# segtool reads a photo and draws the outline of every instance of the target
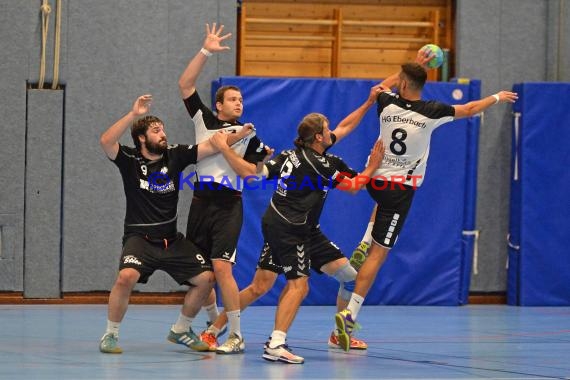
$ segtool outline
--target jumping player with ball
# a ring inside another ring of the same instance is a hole
[[[400,181],[395,187],[392,183],[378,180],[371,181],[367,186],[368,193],[377,203],[367,230],[362,241],[351,259],[351,263],[359,269],[356,280],[356,284],[347,308],[336,314],[335,319],[339,332],[339,344],[347,352],[350,348],[350,338],[362,304],[389,252],[395,243],[411,206],[416,187],[421,186],[426,170],[426,164],[429,154],[431,134],[438,127],[459,118],[471,117],[498,103],[514,103],[518,97],[516,93],[508,91],[501,91],[478,100],[459,105],[450,105],[435,101],[422,100],[422,90],[427,78],[427,68],[440,66],[442,61],[441,49],[434,45],[427,45],[419,50],[415,61],[403,64],[400,71],[385,79],[380,85],[387,88],[395,88],[396,92],[386,91],[377,96],[378,116],[381,126],[379,138],[383,140],[386,148],[383,162],[373,176],[379,178],[406,178],[402,187]]]

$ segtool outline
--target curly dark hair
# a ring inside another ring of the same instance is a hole
[[[131,136],[135,145],[136,149],[140,151],[141,149],[141,144],[137,136],[145,135],[148,129],[152,124],[157,123],[163,124],[162,120],[155,116],[151,115],[147,115],[135,121],[131,127]]]

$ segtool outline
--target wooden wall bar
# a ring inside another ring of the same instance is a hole
[[[434,43],[451,50],[453,39],[453,0],[412,0],[404,1],[358,0],[349,2],[333,0],[315,2],[307,0],[244,0],[241,7],[238,74],[243,76],[377,78],[383,78],[399,69],[399,65],[414,58],[418,49],[426,43]],[[437,73],[432,70],[430,80],[437,80]]]

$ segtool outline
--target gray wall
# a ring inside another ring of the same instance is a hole
[[[502,89],[511,89],[514,83],[541,81],[570,81],[568,66],[570,62],[570,0],[537,1],[533,0],[457,0],[456,54],[457,76],[482,79],[482,95],[492,94]],[[508,216],[510,180],[511,124],[511,107],[497,106],[485,112],[480,134],[477,213],[477,227],[480,231],[479,248],[478,274],[472,276],[471,291],[505,291],[506,279]]]
[[[235,36],[229,41],[232,51],[212,57],[198,83],[199,92],[208,96],[211,78],[235,74],[236,0],[171,0],[167,1],[133,0],[64,1],[60,79],[65,88],[62,100],[48,95],[44,107],[36,107],[38,92],[26,90],[26,82],[38,82],[41,33],[40,0],[0,0],[0,87],[1,133],[4,139],[0,153],[2,186],[0,190],[0,291],[23,291],[31,297],[53,297],[64,291],[109,290],[115,278],[119,255],[125,202],[119,172],[103,155],[98,144],[99,134],[127,111],[137,96],[146,92],[154,95],[153,113],[164,119],[170,142],[193,142],[188,118],[179,99],[176,83],[181,70],[200,47],[204,34],[204,22],[221,21]],[[568,0],[457,0],[456,76],[476,78],[483,80],[483,94],[489,94],[524,81],[568,81],[570,20]],[[472,291],[501,291],[506,289],[506,236],[508,221],[510,132],[510,107],[498,106],[486,112],[481,135],[478,187],[479,275],[473,276]],[[179,289],[173,281],[159,274],[140,290],[157,291]],[[46,82],[51,82],[54,20],[55,8],[51,14]],[[189,192],[181,192],[180,229],[184,230],[189,203]],[[50,128],[42,128],[41,114],[49,114]],[[59,151],[48,145],[61,142],[63,149]],[[50,160],[54,165],[47,165],[39,159]],[[59,270],[60,280],[52,277]],[[42,133],[50,134],[42,140]],[[59,124],[60,130],[51,130]]]
[[[205,33],[205,23],[215,21],[225,24],[226,30],[235,34],[228,42],[232,51],[211,57],[198,83],[198,90],[209,100],[210,80],[223,75],[235,75],[236,2],[232,0],[201,1],[197,0],[107,0],[89,1],[71,0],[63,2],[60,83],[65,86],[63,102],[27,113],[26,82],[37,83],[39,77],[41,34],[40,1],[0,0],[1,55],[0,65],[2,132],[4,139],[1,151],[3,185],[0,189],[0,291],[24,291],[32,297],[57,297],[60,291],[109,290],[116,276],[120,251],[125,200],[118,170],[105,157],[98,144],[99,135],[118,118],[128,112],[137,96],[148,92],[154,95],[153,113],[164,119],[170,141],[193,143],[190,122],[178,95],[177,79],[189,60],[200,49]],[[55,1],[51,1],[46,82],[52,82],[53,32],[55,28]],[[139,289],[156,291],[178,289],[177,285],[166,276],[159,274]],[[61,116],[64,121],[57,131],[42,128],[41,123],[25,121],[29,115],[35,122],[43,113],[56,120]],[[51,159],[49,144],[60,144],[63,138],[63,156],[51,162],[50,173],[46,174],[46,165],[37,158]],[[180,227],[184,228],[190,200],[186,191],[180,206]],[[54,212],[36,212],[41,218],[24,209],[36,211],[40,207],[53,211],[53,201],[60,203]],[[54,270],[61,272],[61,283],[52,279]],[[42,133],[50,134],[43,141],[37,142]],[[43,246],[46,256],[39,255],[38,246]],[[34,191],[40,191],[44,198],[36,199]],[[45,274],[38,269],[38,263],[44,263]],[[26,168],[26,157],[33,163],[39,163]],[[132,144],[127,135],[123,143]],[[57,167],[63,178],[53,175],[58,171]]]

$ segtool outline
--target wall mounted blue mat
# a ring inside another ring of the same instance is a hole
[[[443,126],[434,132],[426,179],[416,196],[413,206],[396,247],[392,251],[367,298],[367,304],[435,305],[459,305],[467,302],[472,260],[473,236],[463,234],[464,230],[474,230],[477,154],[477,142],[479,117],[460,120]],[[331,79],[230,77],[223,77],[213,83],[213,92],[222,85],[235,85],[240,87],[245,100],[242,122],[253,122],[261,139],[279,152],[292,147],[297,125],[303,116],[310,112],[321,112],[328,116],[332,126],[336,126],[346,115],[363,103],[375,81],[365,80]],[[335,189],[330,193],[321,220],[322,230],[349,256],[364,232],[373,204],[365,190],[354,196]],[[238,249],[238,263],[234,271],[240,290],[251,282],[262,244],[260,221],[270,198],[272,188],[244,191],[244,225]],[[368,153],[378,135],[379,127],[375,108],[372,108],[355,131],[330,151],[345,159],[355,170],[362,170]],[[472,81],[468,84],[444,83],[427,83],[424,93],[424,99],[436,99],[451,104],[464,103],[480,97],[480,81]],[[311,290],[304,305],[334,305],[338,289],[336,281],[313,273],[310,280]],[[284,282],[281,275],[275,288],[255,304],[260,305],[275,305]]]
[[[512,305],[530,306],[535,305],[570,305],[570,196],[568,191],[570,187],[570,149],[568,145],[570,138],[570,83],[524,83],[515,85],[513,90],[519,94],[519,100],[514,104],[511,191],[509,239],[508,301]]]

